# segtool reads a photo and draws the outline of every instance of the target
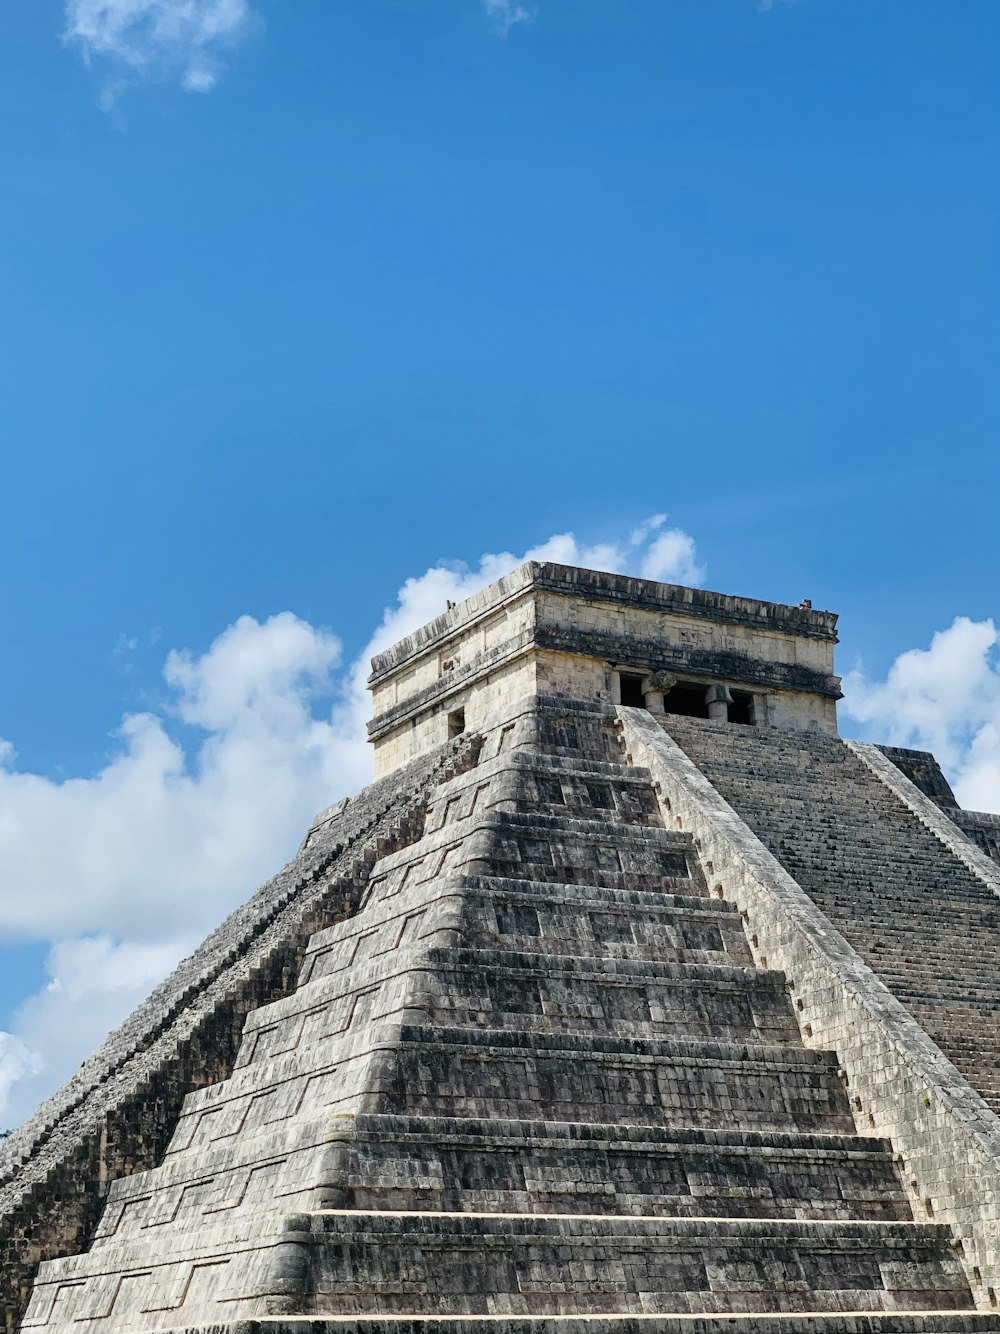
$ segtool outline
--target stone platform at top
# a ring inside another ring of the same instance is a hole
[[[836,735],[839,680],[832,668],[837,616],[804,604],[797,607],[551,563],[528,562],[375,657],[369,682],[374,706],[368,734],[374,745],[376,776],[380,777],[464,731],[488,731],[517,700],[535,693],[559,694],[582,700],[642,705],[666,711],[785,728],[810,728]]]

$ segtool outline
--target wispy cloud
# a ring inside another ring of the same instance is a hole
[[[66,0],[64,40],[80,49],[86,63],[101,64],[107,75],[101,94],[102,105],[110,109],[124,88],[138,79],[175,79],[188,91],[206,93],[213,89],[223,68],[221,54],[232,47],[244,36],[254,18],[246,0]]]
[[[480,0],[494,30],[501,36],[506,36],[514,25],[530,20],[533,12],[526,6],[519,3],[515,0]]]
[[[666,579],[701,581],[693,540],[657,514],[626,535],[591,544],[561,532],[522,553],[485,553],[473,563],[442,561],[404,582],[355,661],[344,664],[339,637],[286,611],[263,621],[242,615],[203,652],[169,651],[163,665],[164,699],[158,710],[123,717],[115,756],[95,775],[59,781],[19,768],[13,744],[0,741],[0,938],[50,941],[47,983],[20,1007],[7,1033],[0,1032],[0,1126],[21,1120],[228,911],[289,857],[315,811],[370,782],[371,764],[365,729],[370,707],[366,681],[371,656],[527,559],[552,560]],[[197,738],[185,750],[177,735]]]
[[[80,50],[85,62],[100,69],[104,76],[99,99],[106,111],[113,108],[126,88],[143,79],[175,81],[187,91],[205,94],[214,89],[224,68],[223,55],[233,49],[259,19],[246,0],[65,0],[64,41]],[[505,38],[515,25],[531,20],[534,9],[518,0],[479,0],[494,32]]]

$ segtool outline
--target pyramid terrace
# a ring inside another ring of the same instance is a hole
[[[378,656],[371,666],[374,784],[318,814],[294,858],[225,922],[0,1150],[0,1277],[8,1331],[213,1331],[496,1334],[968,1334],[1000,1328],[1000,819],[961,809],[932,755],[841,740],[837,730],[836,617],[830,613],[550,564],[528,563]]]

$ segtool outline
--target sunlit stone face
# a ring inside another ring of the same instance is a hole
[[[653,711],[719,718],[743,725],[815,729],[835,734],[839,679],[832,674],[836,618],[833,614],[563,566],[529,562],[372,660],[373,719],[368,729],[375,748],[376,776],[383,776],[463,730],[485,732],[502,725],[520,699],[538,692],[645,707]]]

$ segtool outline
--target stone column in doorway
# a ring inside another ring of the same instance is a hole
[[[665,695],[677,684],[677,678],[670,673],[663,671],[655,671],[645,678],[642,685],[642,689],[645,707],[649,712],[658,713],[665,713]]]
[[[729,686],[716,684],[708,687],[705,695],[709,719],[715,719],[728,720],[728,713],[729,705],[733,702]]]

